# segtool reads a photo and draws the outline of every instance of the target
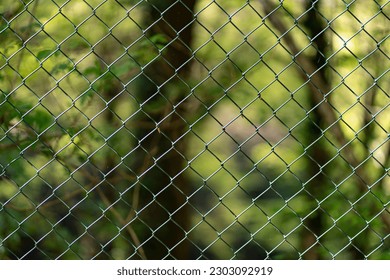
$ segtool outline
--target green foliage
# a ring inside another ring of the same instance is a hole
[[[61,1],[61,14],[57,5],[46,5],[33,0],[27,8],[21,1],[1,1],[0,6],[0,240],[0,259],[20,257],[36,246],[31,258],[134,258],[149,235],[158,234],[158,230],[149,228],[142,219],[137,220],[141,203],[139,193],[152,198],[158,210],[165,190],[148,190],[145,185],[157,185],[158,174],[165,172],[151,164],[169,158],[171,151],[180,151],[187,164],[179,174],[169,174],[172,183],[166,188],[176,188],[176,178],[186,176],[191,182],[185,194],[191,207],[191,226],[186,235],[210,258],[251,258],[298,259],[306,229],[301,225],[311,218],[321,219],[322,231],[318,253],[320,258],[356,258],[353,251],[342,248],[353,242],[366,254],[382,244],[387,229],[376,215],[387,206],[389,198],[386,174],[388,163],[388,86],[386,82],[388,67],[385,22],[377,19],[375,4],[363,9],[352,3],[347,14],[343,3],[335,4],[334,9],[327,9],[327,3],[320,7],[331,21],[329,48],[334,51],[329,59],[326,72],[332,88],[327,100],[337,116],[346,143],[340,143],[331,128],[313,125],[314,113],[310,100],[311,87],[302,80],[302,69],[269,19],[262,19],[260,3],[244,1],[198,1],[198,13],[194,24],[193,59],[189,78],[172,69],[166,57],[168,46],[182,53],[164,32],[152,34],[141,28],[147,6],[163,12],[172,1],[148,1],[141,5],[136,1]],[[292,19],[303,14],[304,6],[285,2],[277,11],[279,19],[290,27],[301,22]],[[303,25],[289,30],[303,54],[310,57],[315,53]],[[168,80],[151,74],[160,61],[175,74]],[[169,123],[173,114],[187,131],[171,140],[167,131],[174,130],[176,123]],[[369,258],[389,259],[387,242]],[[326,153],[329,158],[319,163],[310,156],[313,148]],[[348,161],[348,145],[359,162],[357,167]],[[358,21],[350,17],[350,13],[367,21],[363,32]],[[135,137],[140,128],[148,132],[142,140]],[[158,140],[149,150],[145,143],[154,137]],[[359,181],[368,186],[365,192],[358,188]],[[308,144],[313,134],[322,136]],[[163,143],[168,143],[169,149],[162,152]],[[319,170],[313,177],[313,166]],[[341,12],[339,18],[332,11]]]

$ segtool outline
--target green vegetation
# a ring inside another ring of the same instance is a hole
[[[388,17],[390,5],[387,1],[358,2],[350,1],[282,1],[225,1],[195,0],[172,1],[79,0],[25,1],[2,0],[0,4],[0,259],[158,259],[162,258],[263,259],[389,259],[390,214],[389,69]]]

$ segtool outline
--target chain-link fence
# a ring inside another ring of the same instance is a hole
[[[278,1],[273,0],[1,0],[0,8],[0,259],[390,259],[389,172],[390,154],[389,49],[389,1],[317,0]]]

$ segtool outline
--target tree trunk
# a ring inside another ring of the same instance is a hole
[[[190,242],[186,239],[186,235],[190,228],[190,215],[187,200],[190,184],[187,179],[182,173],[187,163],[183,155],[186,148],[184,141],[179,140],[184,135],[188,126],[184,119],[187,114],[182,100],[190,93],[185,81],[189,75],[191,55],[190,47],[192,40],[192,25],[194,10],[195,0],[178,1],[170,0],[168,1],[149,1],[150,5],[148,8],[149,16],[147,37],[154,43],[154,38],[161,38],[165,45],[160,50],[160,54],[145,67],[137,82],[138,86],[136,96],[141,105],[141,111],[137,120],[136,138],[139,139],[139,147],[134,155],[137,160],[134,168],[139,178],[138,182],[140,205],[136,210],[143,229],[140,238],[144,243],[142,246],[148,259],[159,259],[164,258],[189,259]]]

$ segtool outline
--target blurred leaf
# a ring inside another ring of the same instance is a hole
[[[51,50],[45,50],[38,52],[38,53],[36,57],[41,61],[49,56],[54,52],[56,51],[54,50],[55,51]]]
[[[80,98],[81,105],[85,105],[86,102],[92,98],[95,92],[93,89],[89,89],[88,91],[83,94],[82,95]]]
[[[156,34],[152,36],[149,39],[152,43],[160,49],[166,45],[169,41],[169,40],[165,34]]]
[[[92,66],[87,68],[83,71],[83,75],[88,76],[86,75],[91,75],[98,76],[98,75],[100,72],[100,70],[96,67]]]
[[[22,33],[27,33],[27,34],[31,33],[31,32],[42,28],[42,26],[37,22],[32,22],[34,23],[21,27],[20,29]]]
[[[49,157],[53,157],[53,150],[49,148],[49,147],[45,145],[41,145],[40,149],[39,150],[42,154]]]
[[[11,102],[17,110],[15,110],[18,116],[24,114],[32,108],[33,106],[32,104],[21,101],[17,100],[19,101],[13,101]]]
[[[28,114],[24,117],[24,121],[34,128],[34,130],[38,133],[42,132],[45,129],[50,126],[53,122],[53,117],[46,111],[38,109],[36,109]]]
[[[95,61],[94,65],[87,68],[83,71],[82,70],[83,75],[93,75],[97,77],[101,75],[103,73],[98,61]]]
[[[63,71],[67,72],[72,70],[73,68],[73,64],[69,61],[66,62],[57,64],[56,64],[50,72],[52,74],[57,74]]]
[[[32,104],[15,100],[7,100],[5,99],[5,95],[1,95],[1,99],[0,100],[2,103],[0,106],[0,117],[1,125],[5,128],[9,127],[8,126],[9,122],[15,118],[20,119],[22,115],[32,108]]]
[[[75,127],[68,127],[66,131],[67,131],[67,134],[71,137],[72,137],[81,130],[81,128]]]
[[[118,77],[123,76],[121,75],[128,74],[132,68],[133,70],[137,65],[132,61],[126,61],[126,62],[118,66],[113,67],[112,72],[113,73]]]

